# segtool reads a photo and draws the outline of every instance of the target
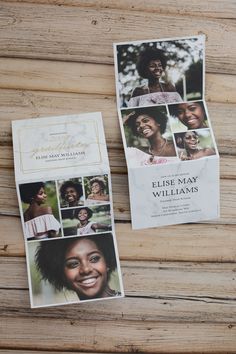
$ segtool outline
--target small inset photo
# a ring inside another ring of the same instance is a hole
[[[112,230],[112,223],[111,218],[110,205],[98,205],[100,206],[84,207],[73,209],[63,210],[61,211],[62,215],[63,230],[64,236],[71,236],[76,235],[80,236],[108,231]]]
[[[48,181],[46,182],[38,182],[23,184],[19,185],[19,190],[24,221],[24,235],[27,240],[38,240],[57,237],[61,236],[60,229],[61,227],[58,208],[58,203],[57,199],[55,181]]]
[[[108,202],[109,202],[109,192],[108,175],[101,175],[97,176],[94,176],[84,177],[84,184],[86,199],[86,205],[90,205],[101,204]]]
[[[211,133],[209,129],[203,129],[199,130],[193,130],[174,134],[180,160],[185,161],[198,159],[211,156],[216,154],[216,152],[212,138]]]
[[[173,132],[181,132],[185,130],[200,129],[207,128],[209,127],[208,123],[207,116],[203,101],[195,101],[193,102],[189,102],[170,105],[168,107],[170,115],[171,128]]]
[[[33,307],[72,303],[97,299],[114,298],[122,295],[120,270],[117,263],[117,258],[112,233],[108,233],[93,236],[65,238],[64,239],[30,243],[28,245],[28,250],[30,269],[30,287],[32,303]]]
[[[58,187],[60,198],[60,204],[61,208],[75,207],[78,206],[84,205],[84,200],[82,183],[82,179],[81,177],[79,178],[73,178],[66,180],[61,180],[56,183],[58,183]]]
[[[172,162],[178,161],[176,154],[175,148],[167,114],[166,106],[153,106],[151,107],[142,107],[130,110],[125,110],[121,111],[127,147],[126,152],[128,164],[132,167],[136,167],[148,165],[162,164]]]

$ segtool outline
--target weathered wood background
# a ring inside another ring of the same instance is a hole
[[[236,0],[145,0],[34,0],[20,1],[0,1],[0,171],[0,308],[1,312],[0,353],[31,354],[82,352],[96,353],[100,352],[217,353],[236,353],[236,184],[236,142],[235,138],[236,116]],[[26,271],[24,247],[14,182],[11,128],[11,120],[35,117],[86,112],[101,111],[103,115],[112,173],[116,227],[126,298],[121,300],[42,309],[30,310]],[[221,218],[216,222],[180,225],[135,232],[131,230],[126,168],[116,111],[112,42],[121,41],[196,35],[201,33],[206,34],[206,98],[221,157]]]

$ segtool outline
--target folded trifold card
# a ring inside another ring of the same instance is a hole
[[[110,171],[101,114],[97,113],[12,121],[15,174],[17,191],[24,236],[27,262],[31,307],[38,307],[105,299],[117,298],[124,295],[114,227],[114,223]]]
[[[132,227],[138,229],[173,224],[202,221],[219,217],[219,157],[206,104],[204,100],[205,74],[205,39],[203,35],[194,37],[121,43],[114,44],[114,51],[118,113],[128,169]]]

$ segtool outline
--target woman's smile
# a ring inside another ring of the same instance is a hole
[[[135,125],[136,123],[136,129],[139,134],[140,135],[146,138],[148,138],[150,137],[158,131],[159,131],[159,126],[155,120],[155,119],[149,116],[144,114],[137,117],[136,120]]]
[[[103,255],[96,245],[92,240],[86,239],[81,239],[74,242],[67,251],[65,257],[64,274],[67,282],[70,288],[77,292],[78,296],[82,299],[88,299],[98,297],[103,297],[107,285],[108,277],[108,271],[105,259]]]
[[[201,128],[203,124],[205,118],[205,114],[203,109],[200,104],[196,102],[197,103],[187,103],[179,104],[178,109],[178,117],[181,122],[190,129],[194,129]]]
[[[87,220],[88,218],[88,213],[86,209],[81,209],[78,214],[78,219],[81,221]]]
[[[77,193],[75,189],[76,188],[70,188],[70,187],[66,189],[65,194],[65,199],[69,202],[73,202],[77,200]]]
[[[162,76],[163,70],[163,68],[160,60],[151,60],[149,64],[147,70],[148,68],[149,76],[155,77],[154,78],[158,79]]]
[[[194,133],[190,132],[188,133],[186,133],[184,139],[185,148],[189,149],[194,150],[198,148],[198,138]]]
[[[98,279],[98,276],[92,276],[90,277],[83,278],[79,280],[78,279],[78,283],[83,287],[88,288],[93,287],[96,283]]]

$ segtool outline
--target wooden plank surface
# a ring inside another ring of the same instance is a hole
[[[123,260],[146,260],[165,261],[220,262],[236,262],[236,225],[195,224],[181,225],[176,225],[154,229],[140,230],[132,231],[130,223],[120,222],[116,224],[116,231],[120,257]],[[0,256],[25,256],[23,237],[21,227],[20,218],[11,216],[0,216],[1,229],[2,233],[0,244]],[[11,233],[11,238],[8,237]]]
[[[107,301],[101,306],[94,305],[93,302],[89,307],[85,304],[75,305],[71,305],[60,307],[53,307],[45,309],[36,309],[29,311],[30,304],[29,299],[28,289],[1,289],[0,294],[3,299],[0,307],[2,316],[14,318],[14,317],[23,318],[31,317],[38,318],[54,318],[89,321],[97,321],[98,317],[102,321],[109,321],[111,322],[115,320],[138,321],[142,318],[142,320],[155,322],[158,318],[158,322],[179,322],[192,324],[192,322],[217,323],[222,323],[222,317],[224,317],[223,323],[228,323],[235,326],[235,299],[203,296],[174,294],[176,295],[160,295],[156,294],[155,298],[151,296],[141,297],[143,296],[133,296],[129,294],[122,300],[118,300],[115,307],[113,301]]]
[[[206,62],[208,72],[218,72],[230,74],[235,74],[236,44],[234,38],[236,30],[232,19],[222,19],[218,20],[198,17],[196,22],[192,16],[169,15],[152,12],[147,14],[137,11],[80,7],[58,6],[38,4],[18,3],[1,2],[1,12],[2,20],[0,26],[0,39],[1,55],[5,57],[37,58],[55,60],[78,61],[90,63],[113,63],[112,43],[126,41],[128,32],[129,39],[140,40],[140,33],[145,34],[143,38],[154,38],[177,37],[205,33],[208,42]]]
[[[236,282],[235,271],[235,264],[229,263],[220,264],[212,263],[195,263],[183,262],[177,263],[139,262],[121,262],[127,298],[117,300],[115,307],[113,301],[104,302],[101,307],[93,303],[89,307],[85,304],[60,307],[41,309],[28,310],[28,303],[27,282],[25,278],[25,264],[24,259],[15,257],[10,258],[2,257],[0,265],[0,286],[7,285],[1,292],[3,300],[0,306],[4,323],[2,337],[3,347],[10,347],[15,334],[15,342],[19,348],[37,348],[39,338],[49,332],[39,349],[57,349],[65,342],[64,350],[102,350],[106,348],[111,351],[128,351],[134,344],[142,350],[153,352],[154,346],[162,350],[160,336],[173,334],[173,342],[178,341],[179,351],[188,352],[187,345],[189,335],[195,338],[194,333],[197,332],[204,344],[204,351],[214,348],[213,337],[219,345],[223,338],[227,338],[227,347],[229,351],[233,348],[234,331],[227,331],[235,328],[235,312],[236,308],[235,299]],[[55,344],[55,337],[59,334],[49,330],[52,324],[63,331],[63,335]],[[151,347],[142,341],[150,337],[145,328],[153,331]],[[24,329],[29,337],[26,344],[23,334]],[[98,328],[104,329],[103,337],[100,336]],[[90,334],[85,335],[88,328],[93,328]],[[180,335],[183,329],[188,329],[187,333]],[[42,332],[38,333],[37,328],[45,328]],[[125,335],[127,325],[129,329],[129,334]],[[166,343],[168,351],[170,344],[167,339]],[[139,343],[138,336],[139,331],[141,336]],[[90,345],[96,341],[96,347]],[[14,332],[8,331],[9,328],[13,328]],[[204,330],[208,331],[204,337]],[[220,330],[223,331],[219,338]],[[110,336],[113,341],[108,341]],[[163,334],[161,328],[165,328]],[[77,337],[74,331],[78,331]],[[3,271],[7,268],[8,272]]]
[[[7,58],[0,58],[0,80],[1,88],[11,89],[62,92],[90,94],[93,90],[93,96],[97,94],[104,95],[115,96],[115,80],[114,68],[112,65],[98,64],[96,65],[88,63],[57,61],[31,59]],[[206,101],[236,103],[236,97],[235,93],[236,85],[234,75],[217,73],[206,73]]]
[[[63,347],[64,350],[77,351],[83,350],[90,351],[103,351],[105,345],[108,352],[144,352],[151,353],[155,352],[168,353],[195,353],[199,351],[203,353],[222,353],[227,346],[227,353],[235,353],[234,339],[236,334],[236,326],[224,324],[213,324],[195,323],[190,326],[188,323],[163,323],[144,321],[116,321],[112,323],[109,321],[103,321],[102,326],[99,321],[93,322],[92,329],[89,321],[68,320],[35,318],[27,319],[29,318],[14,319],[2,317],[2,321],[4,321],[3,332],[4,340],[2,346],[5,348],[11,348],[13,343],[20,348],[59,350]],[[58,330],[52,330],[53,327],[59,329],[63,336],[58,336]],[[27,340],[22,344],[22,338],[26,337],[27,332]],[[44,341],[40,340],[43,336]],[[177,341],[178,347],[175,346]]]
[[[125,0],[121,0],[118,2],[114,0],[8,0],[8,2],[22,2],[46,4],[51,4],[69,6],[78,6],[104,8],[130,10],[149,12],[172,14],[187,15],[199,17],[230,18],[236,18],[236,5],[234,0],[227,0],[227,8],[222,0],[209,0],[207,3],[203,0],[189,2],[188,0],[174,1],[172,0],[167,2],[163,0],[150,0],[144,3],[143,1],[137,0],[131,0],[128,2]]]
[[[79,353],[139,352],[180,353],[236,353],[236,347],[236,200],[235,196],[236,162],[235,118],[236,112],[236,70],[235,66],[236,54],[235,30],[236,4],[234,0],[187,1],[159,0],[138,1],[90,0],[10,0],[0,2],[0,223],[0,307],[1,317],[0,340],[0,353],[12,354]],[[24,246],[14,183],[11,125],[11,120],[27,118],[79,113],[92,111],[102,111],[112,175],[117,238],[125,287],[126,298],[113,301],[30,310]],[[175,225],[166,227],[136,231],[131,230],[126,166],[116,110],[112,43],[118,41],[195,35],[200,33],[206,34],[206,96],[208,108],[221,158],[221,218],[216,221],[195,224]]]

